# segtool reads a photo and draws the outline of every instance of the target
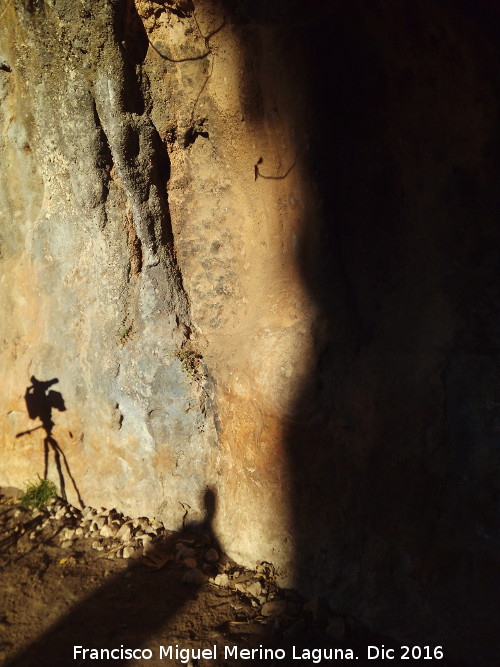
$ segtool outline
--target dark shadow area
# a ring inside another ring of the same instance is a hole
[[[317,340],[317,361],[291,419],[288,447],[294,494],[297,587],[327,596],[336,609],[353,613],[374,628],[407,641],[443,644],[449,657],[468,665],[495,664],[500,648],[496,624],[500,614],[498,596],[491,591],[500,586],[500,519],[498,508],[500,433],[497,397],[500,391],[499,307],[500,231],[498,224],[500,144],[498,140],[499,98],[498,49],[484,38],[483,24],[488,24],[488,4],[463,4],[353,2],[339,6],[323,24],[303,28],[301,35],[310,75],[310,168],[320,192],[324,221],[311,234],[314,251],[301,260],[304,280],[321,311],[322,333]],[[464,137],[462,123],[470,129]]]
[[[47,479],[49,464],[49,456],[52,451],[59,479],[60,494],[63,499],[67,500],[64,470],[69,478],[76,494],[81,508],[85,506],[63,450],[53,436],[52,431],[55,424],[52,419],[53,409],[62,412],[66,410],[62,393],[48,389],[59,382],[57,378],[47,381],[37,380],[35,376],[31,376],[31,385],[27,387],[25,394],[26,405],[29,417],[33,420],[40,419],[41,425],[34,428],[17,434],[16,439],[42,428],[46,433],[43,441],[44,449],[44,468],[43,479]]]
[[[353,651],[359,666],[386,664],[373,657],[367,662],[367,646],[383,647],[388,654],[400,655],[400,645],[388,636],[375,635],[358,624],[348,629],[345,642],[335,641],[325,633],[329,610],[321,599],[317,609],[304,611],[292,624],[280,625],[278,618],[272,623],[261,624],[262,616],[255,617],[250,602],[228,590],[211,587],[210,597],[201,597],[205,583],[185,582],[185,575],[193,571],[180,566],[173,554],[180,554],[179,543],[197,552],[197,558],[220,547],[211,527],[216,513],[216,495],[211,488],[204,493],[205,519],[200,522],[187,522],[180,532],[158,538],[144,560],[134,562],[109,577],[106,583],[75,604],[68,601],[69,611],[24,650],[2,663],[3,667],[50,667],[57,665],[98,663],[123,665],[136,664],[190,664],[194,667],[241,664],[243,659],[224,658],[224,647],[254,648],[258,652],[258,647],[276,651],[277,659],[257,657],[247,664],[295,665],[303,651],[341,652],[336,659],[341,660],[343,652]],[[32,572],[36,584],[45,585],[47,569],[51,574],[50,591],[45,598],[50,600],[54,594],[54,555],[62,552],[43,549],[42,561],[31,562],[28,555],[36,549],[51,544],[61,528],[49,538],[45,533],[43,542],[29,542],[30,549],[13,558],[22,562],[24,571],[20,574],[19,589],[26,585],[26,572]],[[80,587],[83,567],[89,582],[103,579],[102,571],[96,569],[96,559],[85,559],[85,553],[74,548],[70,559],[79,575]],[[17,510],[14,504],[1,505],[5,490],[0,488],[0,530],[12,525],[10,515]],[[213,649],[215,644],[217,648],[216,660],[187,660],[186,650]],[[49,515],[43,511],[39,516],[22,523],[25,544],[29,532]],[[18,531],[0,542],[0,557],[12,552],[11,545],[21,536]],[[279,599],[297,605],[301,598],[293,591],[282,591]],[[205,574],[217,574],[217,565],[204,563]],[[272,572],[274,566],[263,562],[259,573]],[[73,597],[72,588],[61,582],[61,590]],[[72,576],[71,571],[58,569],[57,577]],[[215,617],[217,621],[206,629],[202,624]],[[0,574],[10,565],[4,560],[0,565]],[[451,667],[451,663],[443,659],[441,667]],[[428,665],[424,661],[415,661],[411,664]],[[242,572],[235,564],[231,571]],[[146,566],[149,557],[155,565]],[[176,656],[176,647],[184,651]],[[226,612],[221,614],[220,607],[226,607]]]
[[[73,606],[69,612],[24,651],[5,663],[5,667],[23,667],[73,664],[77,665],[91,663],[90,654],[74,654],[74,646],[81,646],[87,649],[142,648],[164,628],[164,634],[152,654],[157,659],[160,645],[167,647],[172,643],[169,636],[170,630],[165,627],[189,601],[195,600],[203,584],[194,582],[185,585],[182,580],[186,569],[180,569],[173,559],[166,557],[176,553],[176,544],[181,541],[201,549],[218,548],[218,543],[212,529],[212,523],[216,510],[216,496],[212,489],[207,489],[204,496],[206,515],[202,522],[188,522],[182,531],[160,539],[155,544],[156,552],[165,556],[163,563],[155,570],[140,561],[133,563],[118,575],[112,576],[103,586]],[[130,665],[130,656],[119,655],[111,660],[114,665]],[[193,630],[193,636],[185,638],[187,644],[196,636]]]
[[[136,69],[145,59],[148,48],[148,40],[147,35],[133,0],[125,0],[121,5],[118,11],[114,11],[114,32],[120,45],[124,58],[124,68],[125,72],[123,97],[124,111],[143,115],[146,107],[137,75]]]
[[[408,642],[445,645],[449,657],[463,666],[496,665],[500,651],[498,634],[500,541],[499,491],[500,449],[500,308],[500,233],[499,48],[500,39],[498,2],[382,2],[316,3],[307,9],[296,4],[239,1],[234,21],[241,24],[239,35],[246,59],[266,64],[252,25],[262,26],[290,48],[290,61],[303,63],[309,105],[306,131],[309,147],[304,157],[317,188],[321,216],[306,215],[300,261],[303,280],[319,310],[316,326],[316,359],[289,419],[287,445],[293,493],[291,498],[297,588],[327,598],[338,613],[351,613],[374,629]],[[266,113],[256,94],[248,97],[248,116],[258,122]]]
[[[205,519],[201,522],[186,521],[184,524],[183,530],[190,535],[199,536],[220,552],[222,552],[221,546],[213,530],[213,524],[217,509],[217,497],[215,492],[212,488],[208,487],[205,491],[203,498],[203,504],[205,511]]]

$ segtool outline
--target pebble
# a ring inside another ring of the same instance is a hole
[[[116,529],[111,525],[107,524],[104,524],[100,530],[100,536],[105,538],[108,537],[114,537],[116,533]]]
[[[261,633],[261,627],[259,624],[250,622],[240,622],[230,621],[228,625],[228,630],[230,635],[234,635],[238,636],[245,635],[255,635]]]
[[[100,543],[99,541],[93,541],[91,547],[92,545],[92,548],[98,551],[102,551],[104,548]]]
[[[176,561],[178,562],[182,562],[189,558],[194,558],[196,554],[195,550],[192,548],[181,545],[181,546],[178,550],[176,557]]]
[[[170,555],[164,552],[158,550],[154,547],[153,547],[147,551],[146,556],[146,564],[157,569],[164,566],[170,559]]]
[[[197,562],[195,558],[193,557],[188,557],[184,559],[183,560],[183,565],[189,568],[194,569],[197,567]]]
[[[286,612],[287,606],[287,602],[284,600],[273,600],[265,603],[262,608],[261,612],[263,616],[277,616],[282,615]]]
[[[182,578],[182,583],[189,585],[202,585],[206,580],[206,576],[198,569],[191,569],[186,572]]]
[[[61,548],[65,549],[69,548],[73,546],[73,540],[64,540],[61,544]]]
[[[217,574],[213,580],[213,583],[218,586],[223,587],[229,587],[230,585],[230,581],[228,575],[225,573],[220,573],[222,574]]]
[[[260,581],[253,580],[245,584],[247,592],[256,598],[260,600],[261,598],[264,603],[265,598],[262,599],[263,591],[263,587]]]
[[[156,550],[156,548],[153,543],[151,538],[147,539],[146,538],[142,538],[143,549],[146,554],[157,551]]]
[[[123,548],[122,554],[121,558],[128,559],[133,557],[135,553],[135,550],[133,546],[127,546]]]
[[[120,527],[116,534],[116,537],[120,539],[124,542],[128,542],[130,540],[132,531],[131,530],[131,525],[127,522]]]
[[[204,557],[206,562],[211,563],[217,562],[219,559],[219,555],[216,549],[212,548],[205,553],[205,557]]]

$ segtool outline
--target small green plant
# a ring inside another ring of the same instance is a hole
[[[54,483],[46,479],[42,479],[38,474],[38,481],[28,483],[26,490],[21,498],[21,503],[23,507],[30,508],[43,509],[51,499],[57,496],[57,489]]]
[[[120,342],[124,343],[126,341],[131,337],[132,331],[132,325],[129,325],[131,326],[121,328],[118,333],[120,341]]]
[[[181,362],[183,370],[189,375],[194,378],[201,376],[201,371],[200,369],[202,357],[199,353],[181,347],[176,350],[175,353],[176,358]]]

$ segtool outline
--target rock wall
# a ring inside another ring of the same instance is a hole
[[[0,175],[0,359],[2,378],[0,483],[18,485],[44,470],[59,484],[63,478],[69,499],[159,517],[172,527],[204,517],[203,493],[210,486],[218,498],[214,527],[225,550],[245,565],[268,559],[277,566],[282,582],[329,598],[339,612],[355,614],[374,629],[419,642],[448,643],[455,658],[486,665],[494,653],[495,582],[498,563],[498,325],[496,270],[498,266],[498,11],[487,2],[474,3],[318,2],[307,14],[297,2],[247,2],[11,0],[0,9],[0,153],[5,167]],[[25,397],[32,376],[45,382],[57,376],[51,400],[51,421],[29,420]]]
[[[213,418],[208,416],[209,386],[202,373],[195,383],[185,360],[190,334],[189,306],[175,256],[166,187],[170,169],[169,158],[150,113],[149,86],[141,82],[139,69],[142,26],[129,5],[102,2],[88,9],[74,3],[9,3],[2,19],[2,152],[7,168],[2,171],[2,311],[7,315],[2,322],[3,421],[2,430],[4,480],[20,485],[44,467],[43,429],[15,437],[38,423],[29,421],[23,396],[32,376],[45,382],[55,376],[67,410],[52,410],[54,445],[49,442],[49,475],[60,481],[54,462],[55,446],[62,450],[81,497],[88,503],[121,505],[133,514],[167,515],[177,525],[189,506],[193,518],[203,516],[202,494],[213,478],[217,447]],[[76,500],[74,485],[67,484],[68,498]],[[62,476],[69,475],[62,462]]]

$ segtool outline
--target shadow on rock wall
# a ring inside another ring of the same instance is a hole
[[[50,453],[53,454],[59,480],[60,496],[67,501],[65,474],[69,477],[81,508],[83,508],[84,504],[74,478],[71,472],[69,464],[63,450],[53,435],[53,428],[55,424],[53,420],[53,409],[62,412],[66,410],[64,399],[61,393],[49,388],[58,382],[57,377],[47,381],[37,380],[35,376],[31,376],[31,385],[26,388],[25,398],[28,415],[31,420],[40,420],[41,424],[34,428],[17,434],[15,438],[20,438],[42,428],[46,435],[43,440],[44,456],[44,468],[43,479],[48,479]]]
[[[259,58],[264,69],[266,54],[258,52],[259,39],[248,39],[263,27],[291,48],[290,64],[300,56],[309,89],[296,91],[309,96],[309,117],[303,120],[304,157],[316,186],[322,215],[304,220],[301,265],[302,278],[319,312],[315,326],[316,362],[288,419],[287,444],[292,493],[291,502],[295,556],[295,585],[301,590],[328,598],[338,613],[352,613],[378,631],[392,633],[401,640],[445,645],[449,656],[460,664],[495,665],[499,648],[495,620],[500,614],[497,597],[500,532],[498,509],[500,353],[498,332],[500,327],[498,271],[500,267],[499,192],[500,141],[499,132],[498,6],[490,2],[397,3],[387,2],[316,3],[307,11],[296,3],[241,2],[225,4],[239,30],[244,60],[249,63],[245,115],[258,123],[265,116],[265,105],[259,102]],[[301,82],[300,73],[291,72],[291,80]]]
[[[310,75],[311,168],[322,198],[323,222],[309,234],[319,236],[313,254],[302,257],[303,278],[319,308],[317,363],[289,422],[288,449],[293,492],[297,586],[329,598],[337,611],[354,613],[374,629],[392,632],[402,640],[445,645],[451,658],[471,664],[494,664],[499,648],[494,619],[500,617],[497,597],[500,530],[498,511],[500,352],[498,333],[500,325],[498,271],[500,267],[498,95],[498,52],[492,40],[487,3],[468,12],[469,6],[357,2],[339,5],[321,25],[302,26],[300,34]]]

